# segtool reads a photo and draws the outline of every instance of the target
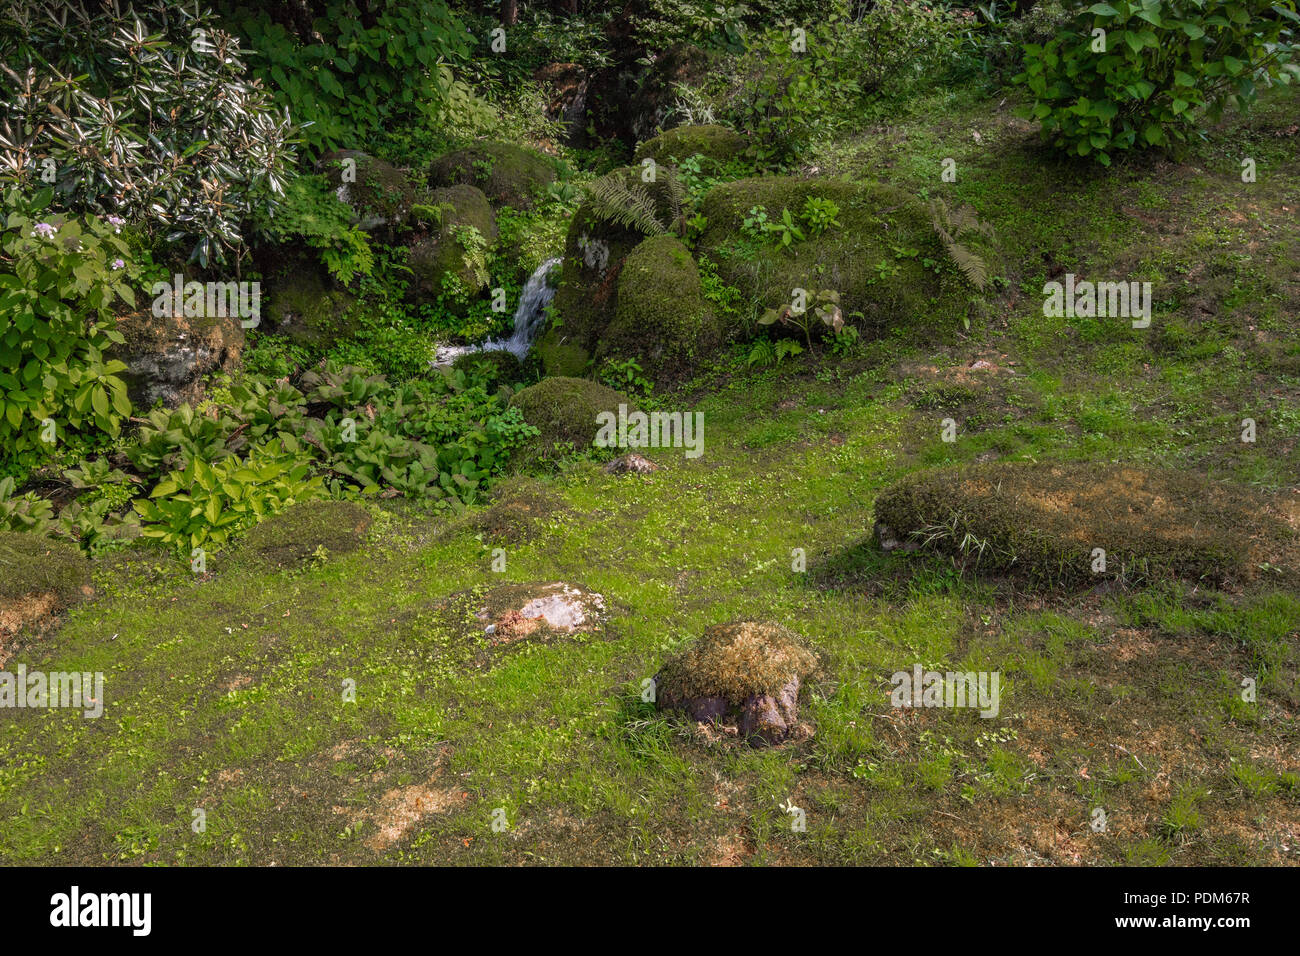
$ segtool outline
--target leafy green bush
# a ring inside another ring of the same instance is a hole
[[[499,478],[512,451],[537,435],[537,429],[525,423],[520,410],[508,407],[511,387],[495,388],[488,369],[449,370],[433,378],[392,385],[381,374],[328,364],[301,377],[301,387],[255,375],[217,388],[201,413],[186,404],[175,410],[154,410],[123,450],[132,470],[113,468],[107,457],[93,458],[63,472],[66,480],[80,494],[56,516],[51,503],[32,491],[16,496],[13,476],[0,479],[0,528],[73,539],[92,552],[139,535],[168,543],[184,554],[198,545],[213,552],[254,523],[296,501],[325,496],[348,498],[384,491],[446,506],[475,502]],[[137,496],[152,484],[148,497]]]
[[[1025,71],[1014,79],[1028,88],[1035,101],[1022,110],[1025,116],[1041,121],[1044,138],[1057,148],[1110,165],[1113,152],[1146,147],[1176,147],[1188,141],[1205,117],[1215,121],[1227,104],[1243,109],[1256,98],[1257,82],[1289,82],[1300,70],[1294,59],[1297,16],[1293,0],[1116,0],[1095,4],[1077,15],[1066,29],[1042,46],[1031,44],[1025,47]]]
[[[212,462],[230,453],[224,443],[228,430],[217,420],[197,413],[187,403],[174,410],[158,409],[150,411],[136,436],[136,440],[126,451],[127,458],[141,474],[151,474],[186,466],[193,458]]]
[[[11,475],[0,480],[0,531],[33,531],[37,533],[47,533],[54,527],[54,517],[53,508],[50,502],[37,496],[33,491],[20,496],[14,496],[15,481]]]
[[[0,102],[0,175],[25,187],[54,180],[61,209],[123,216],[149,228],[165,227],[169,239],[194,238],[192,257],[205,267],[241,243],[240,220],[275,199],[292,164],[293,127],[287,115],[276,112],[268,93],[244,77],[243,53],[234,37],[219,28],[210,13],[165,0],[137,0],[131,5],[32,1],[0,7],[0,72],[6,76]]]
[[[309,35],[296,36],[264,9],[239,7],[231,14],[239,22],[245,39],[261,55],[253,71],[275,94],[276,100],[304,124],[305,141],[314,153],[361,144],[379,130],[418,121],[429,125],[440,120],[442,108],[456,108],[455,98],[469,93],[457,85],[447,61],[461,60],[468,54],[467,33],[447,4],[438,0],[327,0],[316,7],[324,13],[313,20]]]
[[[972,77],[981,77],[996,89],[1002,86],[1023,69],[1025,47],[1030,44],[1043,44],[1060,33],[1072,16],[1060,0],[1035,0],[1031,9],[1025,10],[1023,0],[991,0],[973,5],[973,10],[962,0],[947,0],[944,4],[954,18],[958,41],[950,77],[954,82],[968,83]]]
[[[881,0],[864,13],[850,2],[835,2],[817,19],[778,22],[747,37],[745,53],[710,78],[702,92],[707,111],[750,139],[750,157],[761,164],[778,166],[799,160],[811,143],[826,138],[847,125],[861,104],[910,70],[913,76],[950,56],[956,45],[955,23],[941,9],[906,0]]]
[[[114,437],[131,408],[120,373],[126,365],[104,357],[104,348],[123,339],[114,327],[109,308],[118,297],[134,303],[134,293],[126,282],[125,245],[115,233],[114,224],[89,217],[81,220],[43,212],[53,193],[44,189],[29,202],[22,202],[15,188],[5,198],[11,211],[0,232],[0,439],[5,457],[29,466],[69,437],[66,431],[91,427]]]
[[[537,433],[524,423],[518,410],[506,408],[503,397],[488,394],[483,379],[456,369],[431,382],[414,381],[391,387],[382,376],[371,376],[356,368],[329,368],[303,377],[308,402],[333,405],[320,419],[313,419],[307,424],[306,440],[319,450],[329,470],[369,494],[386,485],[412,498],[473,502],[502,469],[511,451]]]
[[[323,495],[323,478],[312,475],[313,457],[291,440],[277,439],[252,449],[246,459],[232,457],[210,464],[194,457],[184,468],[171,472],[157,484],[147,499],[136,500],[133,506],[143,521],[142,536],[155,539],[185,552],[209,543],[214,548],[223,545],[232,535],[299,501]]]

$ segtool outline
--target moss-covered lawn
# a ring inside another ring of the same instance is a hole
[[[716,371],[661,399],[664,408],[704,412],[705,455],[655,449],[657,473],[615,477],[589,461],[507,492],[528,497],[527,532],[494,539],[482,523],[383,502],[363,549],[277,572],[232,550],[210,557],[203,577],[158,552],[111,553],[94,563],[96,594],[23,655],[29,669],[105,672],[106,713],[96,721],[65,710],[0,712],[0,863],[839,863],[1270,864],[1295,862],[1300,844],[1300,595],[1263,587],[1224,595],[1186,584],[1057,593],[962,574],[942,558],[882,554],[872,545],[873,500],[889,482],[920,468],[985,460],[1088,460],[1193,469],[1294,496],[1300,457],[1300,141],[1294,93],[1269,95],[1247,121],[1228,121],[1186,163],[1158,162],[1095,173],[1052,162],[1009,107],[941,97],[810,160],[823,173],[869,177],[971,203],[1002,235],[1009,288],[993,319],[964,333],[957,317],[933,315],[931,344],[916,344],[915,321],[851,358],[806,354],[775,369],[750,374],[739,349]],[[707,626],[741,617],[777,621],[804,636],[823,662],[803,707],[814,737],[770,750],[711,740],[640,701],[642,681]],[[475,595],[505,582],[564,581],[603,593],[612,614],[595,634],[493,647],[471,616]],[[1041,285],[1060,272],[1154,282],[1156,307],[1149,330],[1121,320],[1044,318]],[[937,670],[1000,670],[1004,687],[996,720],[965,710],[890,708],[889,674],[918,664]],[[1258,161],[1258,182],[1240,182],[1244,156]],[[957,160],[957,183],[939,182],[943,158]],[[1245,417],[1259,423],[1256,443],[1240,441]],[[1258,681],[1257,703],[1240,699],[1245,677]],[[957,442],[941,441],[943,419],[958,422]],[[493,547],[505,548],[506,571],[493,572]],[[783,805],[807,812],[803,833]],[[793,549],[803,549],[807,571],[793,571]]]

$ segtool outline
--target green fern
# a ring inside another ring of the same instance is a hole
[[[979,221],[973,207],[963,206],[951,211],[942,199],[933,199],[928,202],[932,224],[945,249],[963,276],[981,293],[988,285],[989,273],[987,261],[961,241],[962,236],[970,234],[979,235],[996,242],[996,234],[991,224]]]
[[[629,183],[625,173],[612,172],[594,181],[587,188],[588,203],[596,219],[612,223],[653,236],[672,234],[685,235],[687,212],[687,193],[685,185],[671,169],[660,167],[658,171],[659,181],[663,183],[668,209],[668,222],[661,219],[655,200],[644,183]]]

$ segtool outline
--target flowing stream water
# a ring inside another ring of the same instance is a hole
[[[529,278],[522,289],[518,306],[514,315],[514,326],[512,335],[506,339],[489,339],[477,345],[463,346],[436,346],[433,363],[435,367],[449,365],[462,355],[495,350],[509,351],[523,361],[544,321],[544,311],[555,295],[555,289],[548,284],[548,277],[552,268],[562,260],[557,257],[545,260]]]

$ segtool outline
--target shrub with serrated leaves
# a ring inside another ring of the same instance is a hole
[[[168,0],[98,3],[88,0],[0,0],[0,72],[4,77],[0,105],[0,176],[28,188],[52,173],[61,209],[122,216],[152,233],[159,226],[170,240],[193,240],[191,258],[206,267],[211,261],[224,261],[242,242],[241,221],[274,201],[293,166],[294,127],[286,111],[277,111],[269,93],[245,76],[244,54],[234,36],[221,29],[209,11]]]
[[[122,340],[109,309],[118,298],[134,303],[123,258],[128,251],[112,224],[93,217],[75,218],[44,211],[51,195],[48,189],[25,202],[12,187],[5,196],[5,207],[12,209],[0,230],[0,449],[0,455],[28,468],[70,437],[69,431],[94,430],[116,437],[131,408],[120,373],[126,365],[104,357],[106,347]]]
[[[1024,73],[1015,77],[1035,98],[1022,115],[1041,121],[1043,137],[1059,149],[1109,165],[1115,151],[1151,147],[1179,147],[1197,131],[1204,118],[1215,121],[1226,105],[1244,109],[1255,99],[1258,83],[1287,82],[1300,75],[1295,46],[1300,19],[1293,0],[1117,0],[1095,4],[1078,14],[1055,38],[1042,45],[1025,45]]]

